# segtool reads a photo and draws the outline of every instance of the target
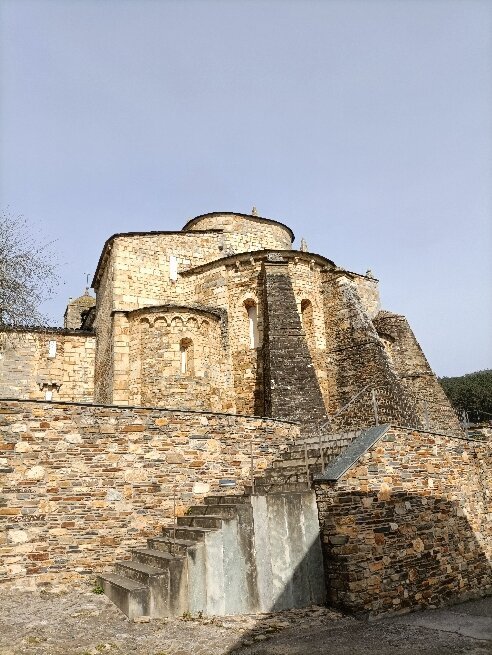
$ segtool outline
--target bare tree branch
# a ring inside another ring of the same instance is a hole
[[[31,224],[22,216],[14,216],[7,210],[0,212],[0,326],[9,327],[47,326],[47,318],[39,309],[41,303],[51,296],[54,288],[59,282],[51,243],[39,244],[36,239]]]

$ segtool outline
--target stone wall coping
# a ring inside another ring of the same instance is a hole
[[[373,320],[381,321],[395,319],[401,319],[406,320],[406,317],[404,315],[396,313],[386,310],[380,310],[376,315]]]
[[[252,415],[236,414],[224,412],[217,412],[188,409],[170,408],[149,406],[106,404],[86,403],[71,401],[47,401],[43,399],[0,398],[0,402],[30,404],[28,403],[41,404],[48,406],[75,406],[83,408],[96,408],[126,410],[147,410],[178,414],[183,413],[203,415],[224,416],[235,418],[243,418],[251,420],[259,420],[292,425],[298,425],[298,422],[270,417]]]
[[[265,223],[279,226],[286,230],[289,234],[292,242],[295,240],[295,236],[291,228],[279,221],[249,214],[234,212],[212,212],[197,216],[191,219],[183,226],[182,230],[185,231],[191,230],[191,227],[203,219],[211,217],[226,216],[236,216],[249,219],[253,222]]]
[[[221,266],[234,265],[237,261],[242,262],[248,262],[252,259],[259,262],[265,260],[269,263],[268,256],[272,254],[277,254],[288,261],[279,263],[287,264],[289,260],[296,259],[306,261],[313,261],[324,268],[327,267],[335,269],[336,267],[333,261],[329,259],[317,254],[294,250],[265,249],[263,250],[248,251],[219,258],[210,262],[193,267],[179,273],[181,277],[186,277]]]
[[[421,428],[417,428],[406,426],[399,425],[395,424],[391,424],[389,428],[395,429],[425,434],[442,437],[449,439],[453,439],[470,443],[485,443],[483,440],[459,435],[442,432],[428,430]]]
[[[17,333],[22,332],[29,333],[33,332],[35,333],[60,334],[70,336],[78,336],[86,338],[89,337],[95,337],[95,331],[91,330],[73,329],[61,327],[27,326],[14,326],[10,327],[6,326],[0,326],[0,332],[15,332]]]
[[[97,290],[100,278],[104,269],[106,261],[111,249],[113,241],[118,238],[125,237],[174,235],[191,236],[207,234],[219,234],[223,233],[223,229],[209,229],[205,230],[195,230],[187,232],[183,232],[182,230],[168,231],[140,231],[121,233],[116,233],[109,237],[104,244],[98,262],[91,285],[91,288]]]
[[[344,452],[339,455],[328,465],[323,473],[315,476],[313,482],[317,484],[321,484],[329,482],[336,482],[356,464],[362,456],[367,452],[389,431],[393,429],[414,433],[418,433],[472,443],[487,444],[484,440],[471,438],[463,436],[454,435],[392,424],[386,424],[378,426],[374,426],[364,429],[361,433]]]

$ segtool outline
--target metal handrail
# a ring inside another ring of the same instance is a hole
[[[342,434],[347,431],[357,433],[370,426],[370,422],[366,425],[351,426],[348,430],[334,427],[333,422],[353,406],[356,401],[362,397],[364,393],[370,390],[370,396],[367,401],[371,402],[374,425],[378,425],[380,421],[380,410],[381,398],[378,405],[377,391],[395,394],[396,409],[402,412],[402,416],[406,414],[415,414],[416,420],[419,413],[419,403],[424,401],[424,427],[429,430],[430,424],[427,403],[440,406],[453,413],[459,422],[459,416],[452,406],[426,398],[409,390],[409,398],[399,397],[398,390],[392,384],[381,384],[374,388],[369,383],[359,391],[344,405],[332,415],[314,432],[313,437],[319,436],[319,455],[309,464],[307,436],[304,440],[295,440],[297,445],[304,445],[304,464],[306,471],[307,485],[310,489],[310,468],[320,462],[323,471],[325,467],[325,448],[323,444],[323,432],[328,428],[328,434],[335,434],[335,430]],[[254,461],[253,444],[251,444],[251,471],[252,491],[254,494]],[[286,482],[297,473],[291,472],[284,477]],[[421,425],[409,425],[406,427],[421,428]],[[287,443],[279,446],[287,446]]]

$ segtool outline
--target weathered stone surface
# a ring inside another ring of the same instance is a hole
[[[6,529],[5,538],[0,541],[0,581],[23,579],[41,583],[55,579],[69,580],[102,568],[125,555],[129,546],[141,544],[146,537],[157,533],[161,525],[172,520],[174,491],[179,514],[206,493],[220,491],[219,480],[226,478],[236,480],[235,492],[240,491],[250,480],[250,448],[253,439],[254,466],[256,470],[264,469],[282,446],[292,441],[299,429],[294,424],[267,419],[163,410],[128,409],[25,401],[2,401],[2,406],[13,411],[4,415],[2,459],[8,462],[8,472],[1,474],[0,527]],[[31,450],[24,452],[15,448],[25,437],[26,432],[18,431],[19,424],[25,426],[30,435]],[[114,432],[101,431],[100,426],[114,425]],[[67,445],[66,435],[80,436]],[[196,444],[205,446],[197,451]],[[60,449],[60,443],[70,447]]]

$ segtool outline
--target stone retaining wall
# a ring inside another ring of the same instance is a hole
[[[316,485],[326,569],[329,601],[354,611],[376,614],[392,611],[401,611],[452,602],[492,590],[492,465],[492,444],[469,441],[426,432],[392,428],[371,448],[335,483],[324,483]]]
[[[0,581],[14,581],[33,585],[58,579],[68,580],[103,569],[128,553],[128,548],[143,543],[146,536],[156,534],[161,526],[172,522],[174,487],[179,512],[200,501],[204,494],[219,490],[219,479],[230,478],[237,480],[236,493],[250,477],[250,445],[253,437],[256,472],[266,467],[282,445],[292,441],[298,433],[298,427],[291,423],[251,417],[160,409],[111,407],[63,403],[38,403],[26,401],[0,401]]]

